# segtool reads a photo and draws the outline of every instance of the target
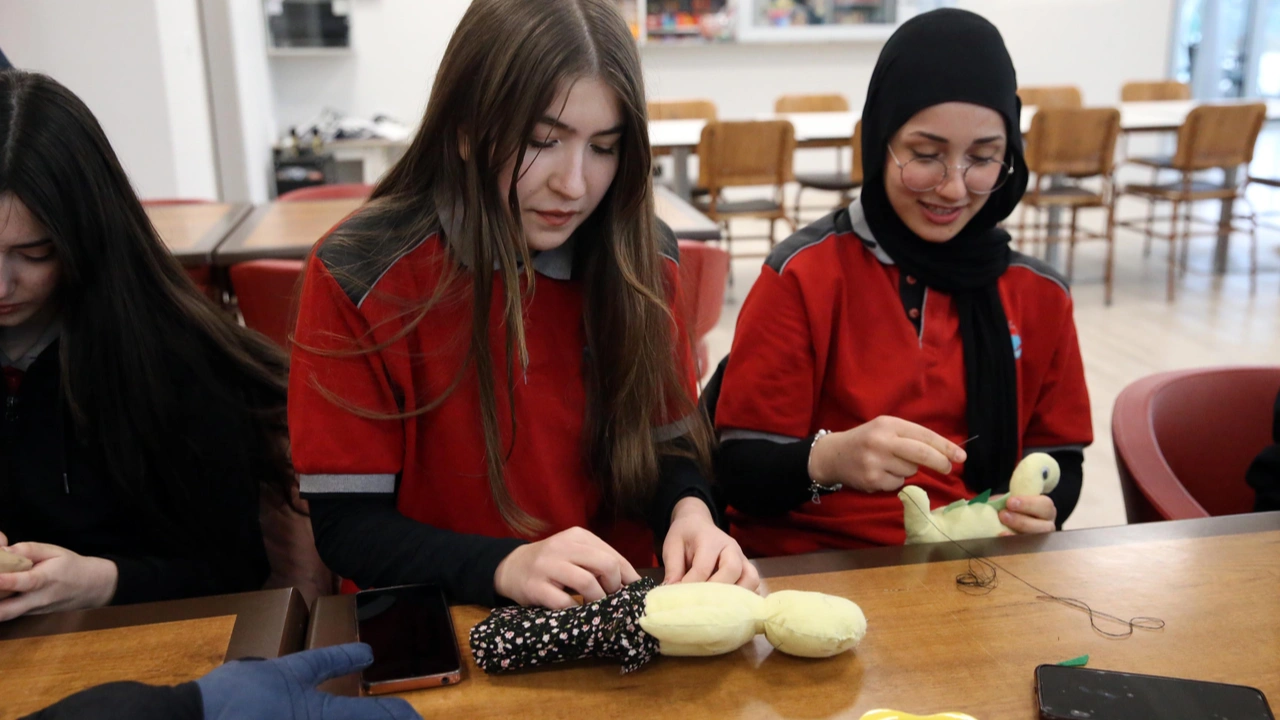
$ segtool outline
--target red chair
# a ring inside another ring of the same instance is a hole
[[[212,268],[206,264],[205,265],[183,266],[188,275],[203,295],[209,298],[217,304],[222,305],[221,293],[214,280]],[[201,204],[209,204],[215,202],[211,200],[198,199],[161,198],[163,199],[149,199],[141,201],[144,208]]]
[[[338,199],[364,199],[369,197],[373,189],[372,185],[357,183],[345,183],[343,184],[328,184],[302,188],[284,193],[277,198],[277,202],[293,202]]]
[[[284,348],[288,348],[294,320],[293,302],[295,290],[304,267],[304,260],[262,259],[232,265],[229,269],[230,281],[246,326],[260,332]]]
[[[679,244],[682,304],[686,325],[692,333],[697,344],[699,377],[704,374],[709,365],[709,351],[704,339],[708,332],[716,326],[723,308],[730,265],[730,255],[726,251],[702,242],[681,240]]]
[[[1231,367],[1176,371],[1149,376],[1126,387],[1117,398],[1113,411],[1112,434],[1129,523],[1250,513],[1254,504],[1254,491],[1245,484],[1245,473],[1256,456],[1271,443],[1274,402],[1280,388],[1280,367]]]

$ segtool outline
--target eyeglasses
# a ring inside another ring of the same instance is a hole
[[[900,170],[903,185],[913,192],[929,192],[943,185],[948,178],[949,166],[939,158],[927,157],[916,158],[904,163],[900,162],[890,145],[887,149]],[[964,185],[970,193],[981,195],[993,193],[1001,187],[1012,173],[1013,167],[993,158],[976,160],[968,165],[958,165],[954,167],[961,172]]]

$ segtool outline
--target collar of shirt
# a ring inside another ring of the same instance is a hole
[[[861,202],[860,194],[850,202],[848,210],[853,231],[868,249],[883,265],[895,265],[893,260],[876,240],[868,223]]]
[[[46,349],[60,336],[62,329],[61,323],[55,320],[46,327],[36,341],[24,354],[17,358],[10,358],[4,351],[0,349],[0,367],[7,368],[13,368],[25,372]]]
[[[550,250],[532,253],[532,262],[535,272],[548,278],[563,281],[571,279],[574,261],[574,248],[576,236],[571,236],[566,242]],[[441,197],[437,203],[437,212],[446,243],[456,258],[465,266],[469,267],[469,254],[455,239],[461,237],[461,218],[463,214],[460,200],[450,201]],[[494,271],[500,268],[495,260]]]

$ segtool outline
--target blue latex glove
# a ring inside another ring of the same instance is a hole
[[[205,720],[421,720],[421,716],[404,700],[397,698],[358,698],[337,696],[318,691],[316,684],[361,670],[373,663],[371,647],[362,643],[352,643],[302,652],[267,661],[236,661],[225,664],[196,681],[201,691]]]

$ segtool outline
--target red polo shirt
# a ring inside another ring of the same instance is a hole
[[[396,494],[398,510],[413,520],[456,532],[506,538],[515,535],[499,515],[488,485],[475,365],[466,362],[471,334],[471,284],[438,232],[401,255],[382,262],[350,257],[351,250],[323,242],[305,270],[289,391],[289,414],[293,458],[304,494]],[[504,469],[507,487],[518,506],[548,525],[544,537],[578,525],[599,534],[638,567],[654,565],[652,532],[642,523],[601,517],[599,483],[589,472],[584,436],[586,339],[583,318],[583,282],[572,276],[573,248],[570,244],[535,256],[536,289],[523,305],[529,365],[526,371],[515,358],[514,438],[505,375],[504,289],[495,277],[490,318],[490,348],[496,369],[496,406],[503,445],[510,450]],[[421,302],[432,296],[446,270],[459,271],[451,290],[417,325],[405,331]],[[687,343],[678,342],[690,397],[697,397],[693,355]],[[430,411],[401,419],[369,417],[410,411],[445,395],[466,365],[455,390]],[[664,264],[673,303],[678,276],[673,238]],[[678,435],[679,421],[655,429],[656,436]],[[353,338],[379,350],[352,354]],[[306,346],[347,353],[338,357],[309,351]]]
[[[841,432],[887,414],[925,426],[959,444],[967,439],[965,372],[958,317],[951,297],[905,278],[873,239],[856,200],[850,207],[806,228],[775,249],[743,304],[715,416],[721,439],[761,438],[790,443],[824,429]],[[1038,261],[1015,252],[1011,265],[998,282],[1015,350],[1021,452],[1081,447],[1092,441],[1090,407],[1067,287],[1057,273]],[[903,508],[895,492],[869,494],[847,490],[807,503],[783,517],[762,519],[731,512],[735,536],[751,557],[904,543]],[[971,496],[957,467],[946,477],[925,469],[907,482],[923,486],[935,508]]]

